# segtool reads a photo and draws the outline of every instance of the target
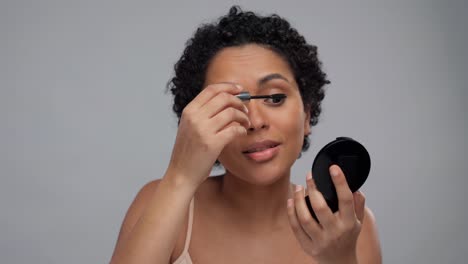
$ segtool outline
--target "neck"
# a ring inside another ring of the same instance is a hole
[[[238,178],[227,171],[222,183],[221,192],[223,199],[227,207],[234,215],[233,219],[239,224],[243,225],[250,229],[259,231],[262,230],[271,230],[283,225],[285,220],[287,221],[287,200],[293,192],[290,182],[290,175],[285,176],[270,185],[260,186],[249,183]]]

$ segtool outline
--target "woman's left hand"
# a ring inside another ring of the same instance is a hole
[[[327,204],[322,194],[317,189],[315,185],[310,172],[307,176],[307,190],[312,207],[319,221],[319,223],[313,219],[307,207],[304,197],[304,192],[301,186],[297,186],[294,198],[288,200],[288,215],[291,226],[298,240],[305,252],[311,256],[320,263],[357,263],[356,245],[364,214],[365,197],[362,193],[358,191],[353,194],[349,188],[342,170],[336,165],[330,166],[330,173],[337,192],[339,203],[339,210],[333,213]]]

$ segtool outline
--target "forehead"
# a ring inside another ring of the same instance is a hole
[[[229,81],[236,82],[250,80],[256,80],[273,73],[279,74],[287,78],[289,82],[294,82],[294,77],[291,69],[287,61],[282,56],[270,49],[256,44],[249,44],[247,45],[224,48],[215,55],[210,63],[206,73],[206,83],[213,83],[223,81]]]

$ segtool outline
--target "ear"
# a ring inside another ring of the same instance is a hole
[[[310,119],[310,110],[306,108],[305,111],[304,129],[304,136],[310,135],[311,134]]]

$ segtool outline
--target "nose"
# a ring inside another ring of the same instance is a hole
[[[247,105],[249,111],[248,114],[249,119],[251,124],[247,131],[252,132],[257,131],[259,130],[268,128],[269,126],[267,118],[265,114],[262,110],[262,106],[256,101],[261,101],[259,100],[251,100]]]

